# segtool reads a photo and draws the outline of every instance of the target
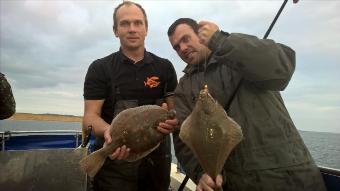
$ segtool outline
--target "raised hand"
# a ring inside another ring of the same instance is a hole
[[[215,32],[219,30],[219,27],[214,23],[206,21],[201,21],[198,23],[199,27],[198,32],[198,36],[200,40],[200,43],[206,45],[204,46],[208,46],[208,44],[211,38]]]

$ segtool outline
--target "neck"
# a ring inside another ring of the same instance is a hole
[[[143,59],[144,57],[144,47],[138,48],[139,49],[130,50],[123,47],[121,47],[122,49],[123,54],[129,58],[130,59],[134,61],[135,63]]]

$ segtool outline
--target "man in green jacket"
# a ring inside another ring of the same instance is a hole
[[[216,24],[203,21],[199,23],[189,18],[182,18],[177,20],[169,27],[168,34],[170,42],[173,47],[182,60],[188,64],[184,70],[185,75],[181,79],[175,91],[175,106],[178,122],[182,123],[187,116],[191,113],[198,95],[204,84],[208,85],[211,94],[225,109],[229,116],[233,118],[242,128],[244,138],[231,154],[225,163],[222,173],[214,180],[204,173],[195,156],[190,150],[179,138],[179,129],[173,133],[176,156],[189,177],[197,183],[197,190],[211,190],[222,186],[224,190],[264,190],[268,191],[287,190],[314,190],[320,191],[325,190],[325,185],[318,169],[292,121],[280,95],[279,91],[284,90],[290,80],[295,68],[295,53],[291,48],[268,39],[264,40],[253,36],[242,34],[231,34],[221,31]]]

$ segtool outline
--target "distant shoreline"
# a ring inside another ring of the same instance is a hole
[[[13,116],[8,119],[9,120],[25,120],[44,121],[54,121],[73,122],[80,122],[82,121],[82,117],[80,116],[67,115],[51,114],[41,114],[23,113],[15,113]]]

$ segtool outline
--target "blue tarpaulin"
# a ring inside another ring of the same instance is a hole
[[[24,133],[12,132],[8,131],[6,132],[0,132],[0,144],[1,142],[0,150],[23,150],[44,149],[67,148],[75,148],[79,146],[82,142],[81,132],[76,132],[69,134],[64,134],[46,133],[40,134]],[[89,150],[92,152],[94,149],[95,137],[90,135]]]
[[[81,134],[79,134],[78,137],[78,145],[77,142],[77,135],[34,135],[16,136],[12,136],[8,138],[5,142],[5,150],[20,150],[41,149],[62,148],[73,148],[78,147],[81,142]]]

